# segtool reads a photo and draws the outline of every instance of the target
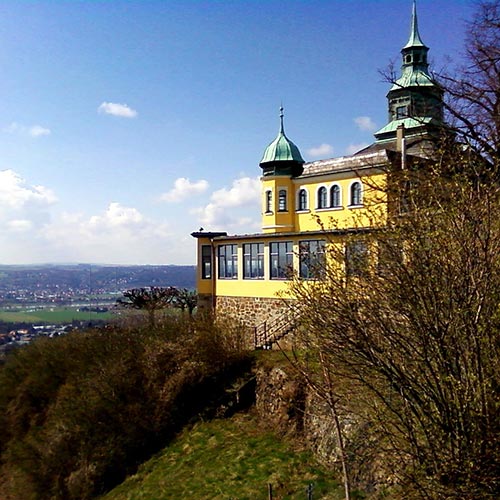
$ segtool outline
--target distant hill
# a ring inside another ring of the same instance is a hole
[[[195,266],[155,265],[118,266],[86,264],[72,264],[68,265],[40,265],[12,266],[0,265],[0,295],[4,295],[10,292],[24,290],[29,292],[42,291],[50,291],[59,292],[69,290],[89,293],[121,291],[132,288],[154,286],[172,286],[191,289],[195,287]]]

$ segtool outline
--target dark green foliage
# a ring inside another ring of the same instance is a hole
[[[224,394],[224,384],[232,381],[238,372],[248,367],[242,356],[225,348],[220,333],[210,322],[204,324],[173,318],[159,329],[151,330],[109,329],[70,335],[56,339],[40,340],[10,355],[7,363],[0,368],[0,427],[2,431],[0,442],[1,463],[0,478],[0,498],[37,499],[88,499],[108,489],[119,482],[145,459],[155,452],[192,418],[220,404]]]

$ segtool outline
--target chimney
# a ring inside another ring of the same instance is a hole
[[[405,129],[404,124],[400,124],[397,128],[396,139],[396,150],[401,153],[401,169],[405,170],[406,166],[406,148]]]
[[[403,142],[405,135],[405,131],[404,124],[402,123],[398,125],[396,133],[396,149],[398,152],[402,152],[403,146]]]

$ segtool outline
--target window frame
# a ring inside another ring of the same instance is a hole
[[[269,278],[272,280],[285,280],[289,278],[289,273],[293,271],[293,240],[284,241],[270,242],[269,247]],[[276,262],[275,267],[273,264]]]
[[[367,242],[364,240],[352,240],[345,243],[345,272],[347,278],[359,277],[363,277],[368,274],[369,266],[369,248]]]
[[[396,119],[403,119],[408,117],[408,106],[406,105],[398,105],[395,110],[396,112]]]
[[[320,279],[324,273],[326,261],[326,241],[321,239],[311,239],[307,240],[299,240],[299,277],[302,279]],[[320,272],[313,272],[316,268]],[[316,247],[312,250],[311,252],[311,247]]]
[[[288,202],[287,189],[285,188],[279,188],[278,193],[278,212],[287,212],[288,210]]]
[[[264,243],[262,242],[243,243],[243,279],[264,279]],[[255,262],[257,271],[254,276],[254,266]]]
[[[217,247],[218,267],[218,279],[238,279],[238,244],[224,244]],[[228,254],[228,249],[230,251]]]
[[[318,210],[327,209],[329,208],[328,190],[327,187],[323,185],[322,185],[317,188],[316,195],[316,207]]]
[[[307,211],[309,208],[309,199],[308,190],[304,187],[300,187],[297,192],[297,211]]]
[[[208,280],[212,279],[212,270],[213,266],[212,257],[212,245],[201,245],[201,279]],[[208,248],[208,254],[205,252]]]
[[[266,189],[265,194],[265,201],[264,199],[265,207],[265,214],[272,214],[273,212],[273,193],[272,189]]]
[[[349,206],[352,207],[359,207],[363,206],[363,185],[361,181],[360,180],[356,180],[352,182],[351,183],[349,189]],[[355,196],[354,188],[355,189],[358,184],[359,186],[359,190]],[[354,202],[357,201],[357,203]]]
[[[329,193],[329,197],[330,207],[334,209],[342,208],[342,190],[341,186],[337,183],[335,183],[331,185]],[[335,205],[333,197],[334,189],[337,189],[338,197],[338,203],[336,204]]]

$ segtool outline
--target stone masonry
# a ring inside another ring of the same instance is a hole
[[[276,298],[246,297],[240,297],[218,296],[216,300],[216,315],[228,317],[236,320],[246,326],[253,327],[260,325],[265,321],[269,321],[283,314],[287,309],[285,300]]]

